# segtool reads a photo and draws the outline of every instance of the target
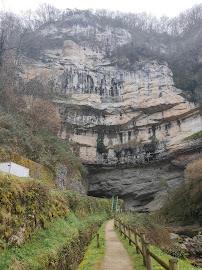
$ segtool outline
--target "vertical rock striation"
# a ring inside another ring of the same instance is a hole
[[[85,18],[76,15],[65,21],[45,25],[38,33],[38,38],[43,40],[40,60],[33,61],[32,65],[25,65],[27,71],[24,75],[28,81],[34,78],[47,78],[52,81],[55,98],[54,101],[57,105],[63,121],[63,126],[58,136],[71,142],[72,146],[77,152],[86,164],[94,168],[89,181],[89,192],[93,195],[104,196],[119,195],[124,198],[128,207],[141,210],[156,209],[163,203],[160,198],[170,190],[182,184],[183,174],[181,169],[168,165],[172,163],[176,166],[180,164],[180,153],[192,151],[195,157],[200,150],[201,144],[192,145],[183,139],[201,130],[202,122],[198,107],[194,104],[187,101],[182,95],[182,91],[174,86],[172,72],[166,63],[160,64],[156,61],[141,60],[129,67],[117,65],[110,60],[109,56],[111,51],[117,46],[129,43],[131,39],[131,34],[124,29],[90,24],[85,22]],[[158,164],[163,161],[163,165]]]

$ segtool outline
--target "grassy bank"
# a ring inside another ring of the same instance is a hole
[[[162,237],[161,232],[165,231],[161,228],[162,224],[155,224],[154,220],[153,218],[149,218],[149,215],[145,215],[137,214],[133,217],[132,216],[134,215],[131,214],[127,215],[122,215],[122,220],[129,225],[134,226],[134,221],[137,221],[136,224],[137,227],[139,232],[143,230],[146,234],[146,238],[150,240],[150,238],[152,235],[152,230],[154,231],[154,235],[156,235],[158,230],[159,237],[158,242],[158,247],[154,246],[151,246],[151,251],[167,264],[169,264],[169,259],[173,258],[173,257],[167,254],[160,249],[164,246],[159,243],[164,243],[161,239]],[[143,259],[141,254],[137,254],[135,246],[129,246],[128,240],[126,238],[126,241],[122,235],[121,237],[117,229],[116,231],[117,233],[119,238],[123,243],[129,254],[133,263],[134,270],[135,269],[141,270],[145,269],[144,265],[143,264]],[[197,268],[193,266],[186,260],[184,260],[177,258],[179,262],[179,269],[184,270],[191,270],[202,269],[202,268]],[[153,269],[155,270],[159,270],[163,269],[155,260],[151,260],[153,261]],[[150,242],[154,242],[152,238]],[[139,245],[141,248],[141,244],[139,241]],[[160,219],[159,222],[160,223]]]
[[[39,229],[31,235],[28,241],[19,247],[13,247],[0,251],[0,269],[39,269],[62,269],[62,267],[67,267],[64,269],[74,269],[82,259],[83,252],[86,245],[91,239],[91,235],[97,231],[97,229],[107,217],[106,214],[94,215],[85,218],[77,217],[72,212],[67,219],[60,218],[49,224],[49,228],[47,230]]]
[[[111,211],[111,205],[109,200],[101,199],[85,196],[81,196],[73,192],[56,190],[50,189],[50,186],[38,180],[17,177],[2,173],[0,176],[0,234],[1,238],[0,243],[0,270],[11,269],[15,270],[20,269],[64,269],[74,269],[81,262],[83,254],[87,245],[91,240],[92,236],[106,219],[110,217]]]
[[[141,254],[137,254],[136,251],[135,246],[129,246],[129,244],[127,238],[125,241],[124,237],[119,234],[118,230],[116,230],[117,233],[120,240],[124,245],[130,257],[133,264],[133,269],[144,270],[146,269],[143,263],[143,259]],[[159,248],[152,246],[151,249],[151,251],[168,264],[169,264],[169,259],[173,258],[172,257],[166,254],[159,249]],[[178,258],[179,264],[179,269],[184,270],[201,270],[202,268],[198,268],[194,267],[189,263],[186,261],[179,259]],[[153,261],[153,269],[156,270],[163,270],[164,268],[159,265],[155,260],[151,260]]]
[[[86,178],[88,173],[80,158],[71,151],[71,145],[65,141],[57,137],[61,125],[57,109],[52,102],[42,99],[34,99],[33,101],[36,105],[31,114],[27,111],[26,113],[14,108],[8,112],[7,109],[0,106],[0,161],[12,161],[17,163],[30,169],[31,176],[33,177],[39,172],[39,176],[45,173],[54,179],[57,174],[57,163],[62,164],[67,167],[69,172],[78,172],[82,179],[84,186],[86,183]],[[20,98],[21,100],[29,98],[24,96]],[[56,116],[57,118],[57,124],[53,121]],[[37,111],[38,110],[38,116],[34,115]],[[36,163],[28,162],[30,160]],[[39,170],[39,163],[41,167]],[[38,174],[36,178],[39,178]],[[48,109],[52,108],[52,110]]]
[[[79,267],[78,270],[91,270],[100,269],[101,264],[103,260],[105,252],[105,233],[106,221],[101,227],[98,232],[99,234],[99,240],[100,246],[101,247],[97,248],[97,239],[95,235],[94,237],[86,252],[82,262]]]

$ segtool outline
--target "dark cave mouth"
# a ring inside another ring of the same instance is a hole
[[[89,191],[87,195],[99,198],[103,198],[110,199],[113,197],[117,197],[118,195],[118,198],[124,201],[124,208],[127,210],[131,210],[129,209],[139,212],[149,212],[147,205],[152,202],[155,198],[154,194],[152,193],[148,195],[148,194],[144,196],[145,195],[138,196],[138,194],[133,195],[135,194],[130,193],[122,195],[116,193],[112,193],[101,191]]]

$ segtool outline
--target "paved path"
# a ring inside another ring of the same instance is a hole
[[[114,221],[112,220],[107,223],[105,231],[106,246],[106,250],[103,263],[102,262],[101,270],[133,270],[132,264],[130,259],[123,245],[118,238],[117,234],[113,231],[113,229]]]

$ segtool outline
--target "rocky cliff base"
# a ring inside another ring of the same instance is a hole
[[[100,169],[94,167],[90,174],[89,185],[89,195],[101,197],[105,196],[109,197],[114,196],[118,196],[124,200],[125,208],[134,210],[143,211],[151,211],[158,210],[162,205],[165,200],[168,199],[170,192],[180,186],[183,182],[183,170],[167,163],[159,163],[155,165],[139,166],[127,168],[122,167],[112,168],[113,167],[108,168],[104,167]]]
[[[119,163],[119,166],[112,166],[90,165],[89,168],[90,172],[89,177],[89,195],[101,197],[105,196],[107,197],[118,196],[124,200],[125,208],[143,212],[159,210],[166,201],[170,199],[172,191],[184,184],[184,169],[187,164],[201,157],[201,145],[200,140],[197,141],[189,142],[192,147],[174,153],[168,158],[163,160],[145,163],[140,163],[135,166],[132,163],[130,167]]]

